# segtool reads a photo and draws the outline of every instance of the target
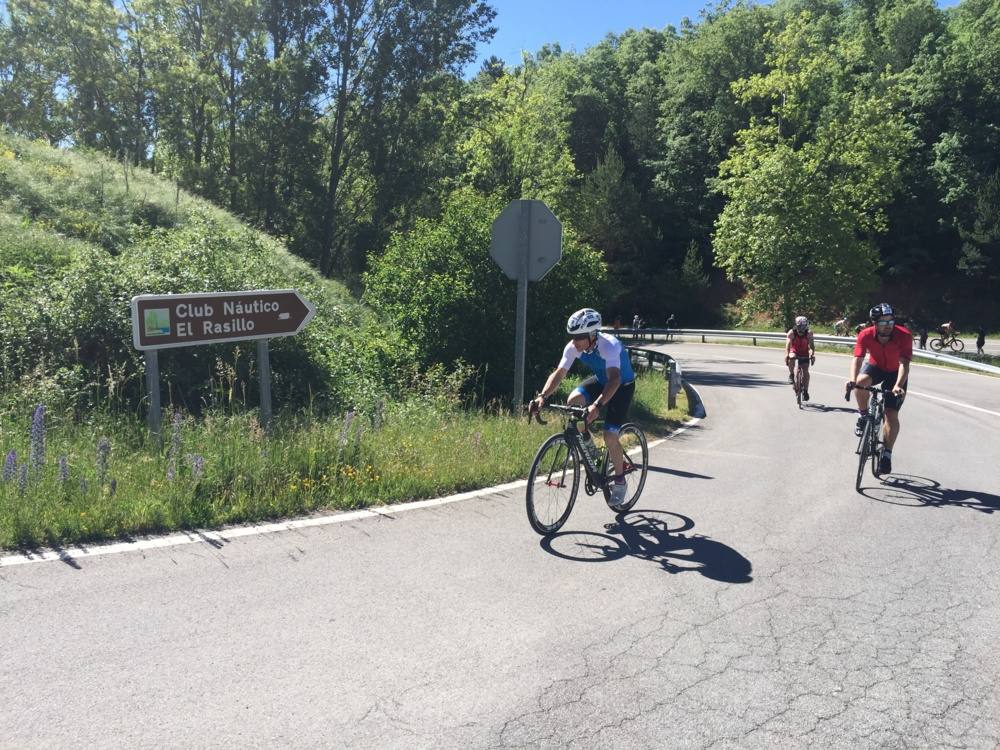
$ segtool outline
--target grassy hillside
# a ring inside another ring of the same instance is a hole
[[[470,368],[433,366],[416,373],[414,352],[337,284],[321,278],[274,240],[147,172],[129,170],[94,154],[61,151],[0,134],[0,486],[0,548],[91,541],[151,532],[284,517],[318,510],[352,508],[450,493],[523,476],[540,441],[551,431],[500,409],[468,409],[460,396]],[[294,286],[317,305],[317,316],[301,334],[271,343],[276,422],[266,435],[256,417],[257,379],[254,342],[160,351],[166,437],[163,447],[150,442],[144,428],[143,360],[131,343],[129,301],[135,294],[232,290]],[[640,377],[634,413],[653,432],[670,429],[683,418],[682,410],[665,411],[662,375]]]
[[[143,397],[141,356],[131,345],[129,301],[136,294],[198,292],[281,287],[296,287],[317,306],[317,316],[301,335],[272,342],[275,406],[311,405],[336,409],[373,402],[398,386],[403,350],[393,333],[384,329],[339,283],[320,277],[308,264],[290,254],[280,241],[247,227],[230,214],[178,189],[174,183],[145,171],[128,167],[93,152],[56,149],[0,132],[0,390],[0,410],[21,412],[32,403],[47,402],[51,414],[70,410],[77,416],[95,407],[138,410]],[[178,349],[160,353],[165,400],[193,411],[238,400],[255,405],[255,349],[252,343]]]

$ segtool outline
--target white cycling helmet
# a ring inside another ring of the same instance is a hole
[[[809,324],[808,319],[804,316],[799,316],[795,318],[795,327],[801,330],[807,329]]]
[[[600,313],[593,309],[589,308],[584,308],[575,312],[569,317],[566,327],[567,333],[574,336],[589,333],[597,333],[602,326],[602,321]]]

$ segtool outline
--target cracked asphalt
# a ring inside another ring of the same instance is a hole
[[[326,526],[138,552],[0,568],[0,748],[344,747],[378,748],[998,748],[1000,739],[1000,380],[914,365],[891,477],[883,484],[867,475],[861,495],[854,491],[853,418],[841,396],[848,358],[821,354],[816,361],[809,409],[797,410],[775,349],[677,343],[662,346],[678,359],[704,399],[708,418],[653,449],[647,487],[634,511],[616,518],[598,498],[581,496],[563,532],[544,540],[529,529],[522,488],[457,503]]]

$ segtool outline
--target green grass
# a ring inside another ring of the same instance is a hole
[[[531,424],[522,416],[499,411],[470,411],[439,396],[413,400],[386,408],[383,414],[356,418],[312,419],[307,413],[284,417],[266,438],[253,414],[212,414],[198,421],[188,417],[166,427],[163,451],[153,450],[135,420],[102,418],[91,424],[55,423],[47,429],[44,463],[39,471],[28,470],[30,414],[20,423],[0,423],[0,449],[5,456],[12,449],[18,455],[13,477],[0,482],[0,547],[13,548],[91,542],[187,528],[206,528],[433,497],[487,486],[524,477],[541,440],[560,427],[554,418],[547,426]],[[671,430],[686,418],[686,402],[680,393],[676,410],[666,410],[666,385],[661,373],[640,374],[631,415],[653,437]],[[98,443],[107,435],[111,450],[105,467],[98,461]],[[60,457],[65,457],[69,477],[60,478]],[[199,475],[197,456],[205,462]]]

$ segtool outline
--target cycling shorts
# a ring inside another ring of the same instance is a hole
[[[899,398],[892,393],[892,389],[895,385],[898,373],[882,370],[869,362],[864,364],[860,372],[870,376],[874,387],[880,385],[884,395],[884,401],[886,409],[892,409],[897,411],[901,408],[903,400]],[[907,387],[907,380],[901,384],[905,390]]]
[[[635,386],[634,382],[620,385],[608,404],[603,427],[606,432],[617,433],[622,425],[626,422],[628,410],[634,394]],[[590,376],[579,384],[573,392],[583,394],[588,405],[598,398],[603,391],[604,387],[595,376]]]

